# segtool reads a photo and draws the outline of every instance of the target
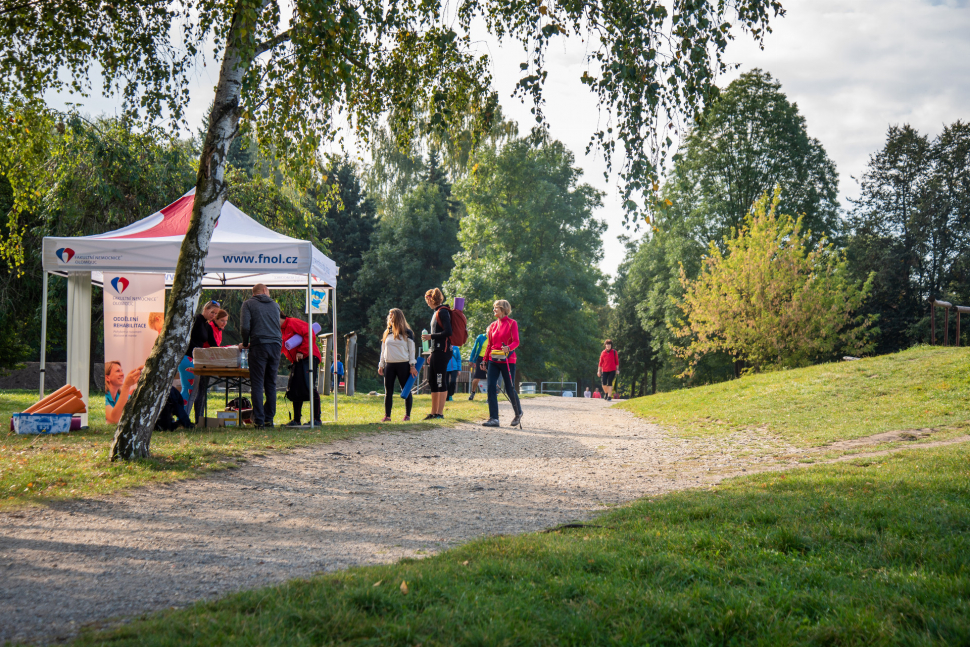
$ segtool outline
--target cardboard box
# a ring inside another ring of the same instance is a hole
[[[224,427],[225,425],[223,420],[216,418],[206,417],[204,423],[204,428],[213,428]]]
[[[239,368],[240,364],[240,349],[235,346],[230,347],[202,348],[193,349],[193,359],[194,367],[203,368]]]

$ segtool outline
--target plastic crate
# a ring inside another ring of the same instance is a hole
[[[72,414],[36,414],[16,413],[12,415],[15,434],[52,434],[69,432],[73,416]]]

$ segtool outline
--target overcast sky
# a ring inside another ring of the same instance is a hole
[[[726,59],[741,66],[723,79],[722,88],[740,73],[759,67],[772,74],[806,118],[809,135],[818,138],[838,166],[841,200],[858,195],[855,178],[863,172],[869,157],[883,145],[888,126],[907,122],[921,131],[935,136],[945,124],[970,119],[970,0],[783,0],[788,15],[776,22],[761,51],[750,39],[739,37],[729,48]],[[553,136],[565,142],[577,156],[577,163],[586,170],[586,180],[608,193],[601,215],[609,224],[602,270],[613,273],[625,252],[617,237],[625,233],[616,185],[603,182],[603,161],[582,156],[596,117],[594,101],[578,80],[584,69],[580,55],[560,51],[550,61],[547,113]],[[522,60],[521,52],[510,47],[508,52],[492,51],[505,70]],[[511,117],[529,124],[529,109],[511,100],[504,102]],[[516,79],[499,77],[499,88],[507,98]]]
[[[727,59],[741,66],[722,80],[722,86],[743,72],[760,66],[781,82],[782,89],[806,117],[809,135],[819,139],[839,169],[842,201],[857,194],[856,178],[863,172],[869,156],[883,145],[888,126],[907,122],[925,134],[936,135],[944,124],[970,119],[970,0],[784,0],[787,16],[773,23],[774,32],[767,37],[762,51],[748,37],[741,37],[728,48]],[[632,233],[624,228],[615,176],[609,183],[603,179],[604,165],[601,158],[583,155],[598,116],[592,94],[578,81],[585,69],[580,48],[573,43],[549,53],[546,112],[552,135],[563,142],[575,153],[577,165],[585,170],[585,180],[607,193],[604,207],[598,215],[609,223],[602,268],[608,275],[614,272],[624,252],[619,236]],[[524,56],[520,45],[499,46],[492,41],[484,45],[494,59],[493,72],[506,114],[520,123],[524,131],[533,123],[529,107],[510,97]],[[212,96],[218,66],[210,65],[199,72],[189,117],[193,129],[199,128]],[[115,103],[96,96],[83,101],[88,112],[115,114]],[[69,98],[50,96],[53,106]]]

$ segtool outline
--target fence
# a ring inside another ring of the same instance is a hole
[[[951,310],[956,312],[955,346],[959,347],[960,343],[961,330],[961,314],[970,313],[970,307],[962,306],[953,306],[951,303],[930,298],[929,301],[931,308],[931,326],[930,345],[936,345],[936,308],[943,308],[944,312],[943,337],[943,346],[949,346],[949,314]]]
[[[577,382],[542,382],[540,386],[540,390],[542,394],[561,395],[568,392],[573,396],[577,395]]]

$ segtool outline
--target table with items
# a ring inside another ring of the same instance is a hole
[[[225,425],[241,425],[251,418],[251,407],[243,408],[243,388],[247,387],[251,391],[250,371],[248,365],[248,352],[234,347],[196,349],[194,355],[194,367],[187,369],[199,378],[209,377],[208,389],[224,385],[225,391],[225,413],[234,413],[230,408],[229,394],[234,390],[237,394],[235,415],[219,415]],[[204,425],[208,427],[208,400],[207,393],[199,393],[198,397],[203,397],[202,406]],[[234,358],[232,351],[236,351]]]

